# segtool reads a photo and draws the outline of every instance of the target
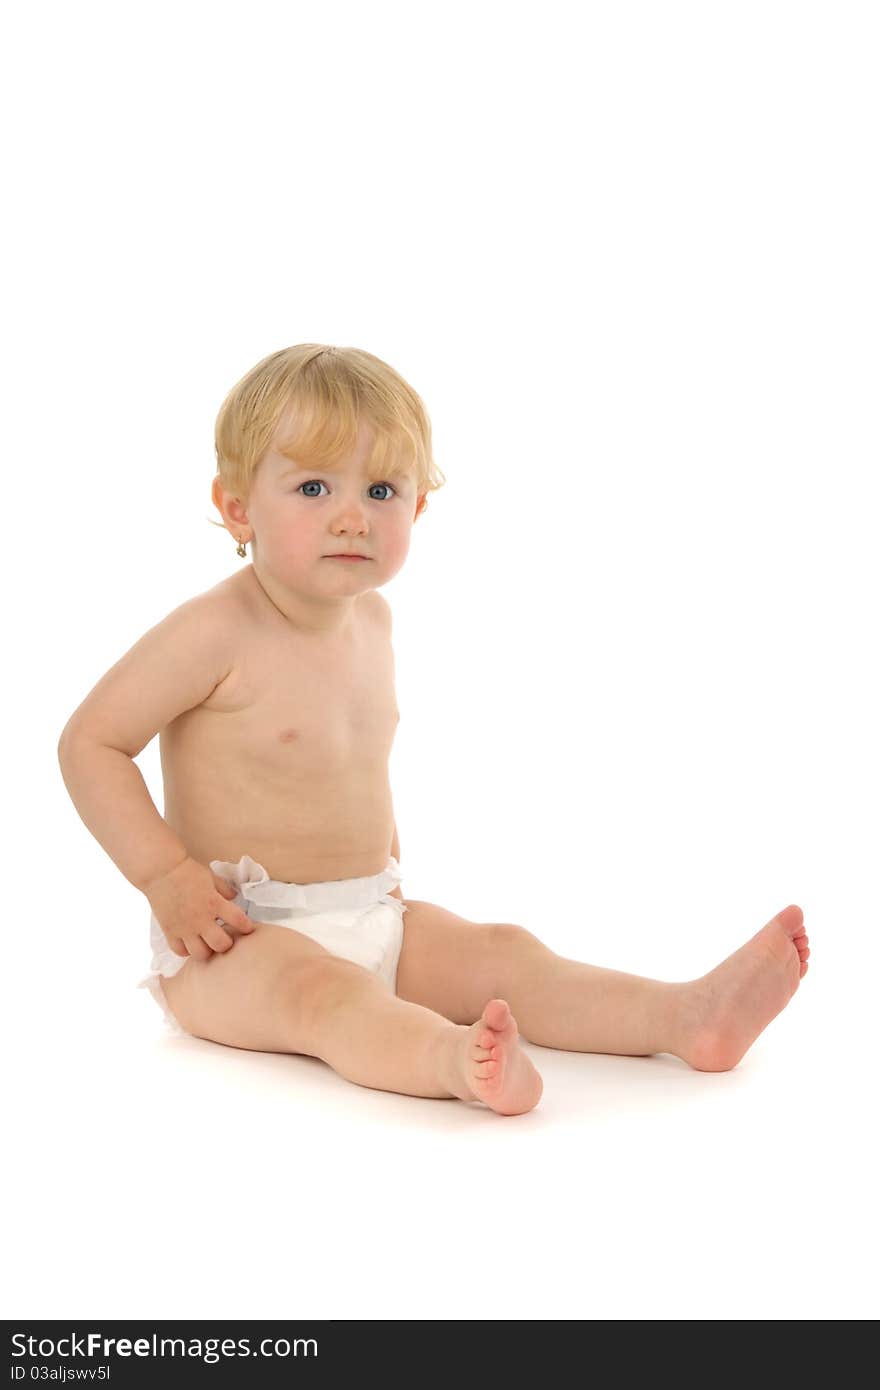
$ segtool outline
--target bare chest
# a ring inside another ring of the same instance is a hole
[[[234,632],[235,666],[205,702],[174,719],[160,734],[166,820],[177,830],[193,857],[207,863],[213,858],[233,861],[247,853],[265,866],[271,877],[299,883],[377,873],[386,863],[394,827],[388,765],[399,716],[395,693],[393,650],[386,625],[367,615],[347,642],[327,643],[284,632],[276,624],[247,622]]]
[[[165,730],[168,756],[186,759],[190,750],[204,765],[258,771],[263,777],[275,774],[288,787],[292,778],[324,778],[342,767],[352,776],[358,769],[386,763],[399,719],[394,686],[393,656],[390,642],[375,626],[344,648],[326,648],[293,637],[286,645],[262,634],[251,634],[242,643],[235,669],[201,706],[184,714]]]

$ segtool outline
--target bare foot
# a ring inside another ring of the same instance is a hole
[[[520,1048],[517,1025],[505,1000],[493,999],[486,1004],[481,1018],[466,1029],[458,1043],[455,1064],[458,1082],[463,1084],[456,1092],[463,1099],[481,1101],[500,1114],[511,1115],[524,1113],[536,1105],[543,1091],[542,1079],[530,1060]]]
[[[688,986],[685,1044],[680,1054],[695,1070],[720,1071],[733,1069],[757,1037],[790,1001],[807,969],[810,951],[800,906],[787,906],[743,946],[707,975]]]

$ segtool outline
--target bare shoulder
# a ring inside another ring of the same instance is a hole
[[[195,596],[190,602],[199,606],[206,612],[212,612],[230,624],[244,622],[252,612],[252,586],[245,571],[241,571],[228,577],[211,588]]]
[[[248,566],[195,597],[182,606],[203,613],[214,621],[239,644],[246,633],[253,634],[266,626],[267,611],[272,608],[254,577],[252,567]],[[363,593],[359,601],[360,611],[369,623],[377,625],[383,634],[390,637],[392,626],[392,608],[378,589]]]
[[[185,600],[154,625],[103,675],[72,715],[61,736],[78,734],[116,748],[135,758],[153,736],[179,715],[206,702],[232,671],[235,658],[235,629],[229,618],[232,601],[220,586]]]
[[[385,631],[390,635],[392,624],[392,609],[382,594],[377,590],[371,590],[363,599],[367,613],[376,621],[380,623]]]
[[[167,627],[167,640],[177,642],[182,649],[193,644],[203,652],[210,651],[215,661],[221,665],[224,678],[232,669],[241,632],[248,621],[248,611],[245,592],[237,585],[225,580],[211,588],[198,593],[184,601],[168,615],[162,626]],[[241,576],[236,574],[232,579],[238,580]]]

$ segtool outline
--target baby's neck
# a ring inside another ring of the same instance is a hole
[[[272,576],[257,568],[257,564],[250,564],[244,573],[250,576],[254,590],[288,625],[301,635],[318,639],[348,639],[353,633],[361,595],[325,600],[307,597],[287,589]]]

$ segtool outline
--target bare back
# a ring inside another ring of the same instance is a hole
[[[395,828],[387,763],[399,719],[394,688],[394,660],[384,602],[375,591],[358,597],[352,632],[340,639],[298,633],[268,599],[250,566],[209,591],[227,612],[233,668],[201,705],[184,712],[159,733],[165,796],[164,817],[195,860],[207,865],[213,859],[235,862],[245,853],[263,865],[271,878],[287,882],[306,883],[378,874],[387,864]]]

